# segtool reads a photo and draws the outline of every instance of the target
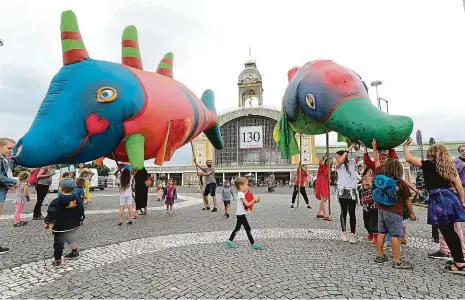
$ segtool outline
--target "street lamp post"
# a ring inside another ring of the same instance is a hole
[[[382,81],[380,80],[374,80],[376,81],[372,81],[370,85],[376,88],[376,96],[378,107],[381,111],[381,106],[380,99],[378,95],[378,86],[382,84]]]

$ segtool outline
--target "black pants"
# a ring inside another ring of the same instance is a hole
[[[53,246],[54,250],[54,256],[55,260],[61,260],[61,259],[63,252],[65,242],[69,244],[69,245],[75,242],[76,240],[75,234],[76,230],[71,230],[73,231],[63,232],[54,232],[54,242]]]
[[[34,208],[33,217],[34,218],[40,217],[42,215],[41,211],[41,207],[49,190],[49,186],[48,185],[36,184],[37,201]]]
[[[339,198],[339,202],[341,206],[341,212],[340,219],[342,231],[345,232],[346,230],[346,225],[347,213],[349,213],[350,221],[350,225],[351,233],[355,233],[356,227],[356,217],[355,212],[356,204],[356,200],[349,199],[345,198]]]
[[[364,209],[363,214],[364,226],[367,231],[369,234],[373,234],[378,232],[378,210],[376,209],[372,209],[374,210],[366,211]]]
[[[231,234],[229,240],[232,241],[233,241],[237,233],[241,228],[241,226],[243,226],[245,230],[250,243],[253,245],[254,244],[254,240],[251,234],[251,230],[250,225],[249,225],[247,220],[246,215],[237,215],[237,222],[235,228]]]
[[[305,187],[300,187],[300,192],[303,197],[306,204],[309,205],[309,201],[306,192]],[[294,189],[292,197],[292,204],[294,204],[298,193],[299,191],[299,187],[296,185],[294,185]]]
[[[454,223],[445,223],[447,224],[442,224],[438,225],[438,227],[442,234],[446,243],[450,250],[451,255],[454,261],[454,262],[463,263],[465,262],[462,250],[462,246],[458,235],[454,229]]]
[[[439,239],[439,229],[438,225],[432,225],[432,238],[435,239]]]

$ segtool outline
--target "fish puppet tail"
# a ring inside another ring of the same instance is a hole
[[[223,149],[224,145],[219,126],[218,122],[216,121],[214,125],[210,128],[204,131],[204,133],[215,149]],[[215,105],[215,99],[213,91],[208,89],[203,93],[201,97],[201,101],[205,106],[212,114],[215,118],[217,120],[217,115]]]

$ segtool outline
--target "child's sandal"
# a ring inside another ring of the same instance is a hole
[[[132,225],[134,223],[132,221],[128,221],[127,224],[128,225]]]
[[[124,223],[122,222],[120,222],[116,225],[120,226]]]

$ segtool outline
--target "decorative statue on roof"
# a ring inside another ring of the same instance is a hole
[[[394,148],[404,142],[410,135],[413,129],[413,120],[406,116],[389,115],[379,110],[371,103],[366,85],[357,73],[345,67],[328,60],[317,60],[306,63],[302,68],[295,67],[288,72],[289,82],[283,100],[281,118],[274,130],[274,138],[284,158],[296,155],[299,151],[295,137],[295,133],[316,135],[324,133],[328,130],[337,132],[339,136],[345,137],[354,142],[362,141],[365,145],[371,145],[373,138],[377,140],[379,149],[387,149]]]
[[[200,100],[184,85],[173,79],[173,53],[167,53],[159,64],[156,73],[143,71],[136,27],[130,26],[126,27],[123,33],[122,50],[122,64],[95,60],[90,58],[82,40],[75,14],[71,11],[64,11],[61,17],[61,34],[63,58],[63,66],[52,80],[48,91],[30,129],[17,143],[17,147],[23,146],[18,159],[19,164],[26,167],[36,167],[60,163],[68,164],[91,161],[105,156],[120,161],[129,161],[134,168],[139,169],[143,168],[144,160],[155,158],[155,163],[160,164],[170,159],[176,150],[203,132],[215,148],[220,149],[224,146],[217,120],[213,91],[206,89]]]

